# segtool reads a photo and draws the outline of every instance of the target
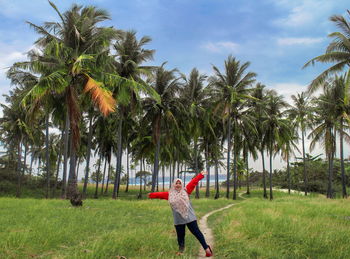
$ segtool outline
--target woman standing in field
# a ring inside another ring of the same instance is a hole
[[[206,253],[206,257],[209,257],[213,255],[212,251],[210,247],[206,242],[204,237],[202,233],[198,228],[197,219],[194,212],[189,196],[192,192],[200,180],[203,179],[207,172],[203,171],[195,177],[187,184],[186,188],[183,187],[182,179],[175,179],[173,184],[169,191],[170,192],[155,192],[148,195],[150,199],[164,199],[168,200],[173,212],[174,224],[176,229],[177,237],[179,248],[179,255],[183,253],[185,246],[185,229],[186,225],[193,235],[198,239]]]

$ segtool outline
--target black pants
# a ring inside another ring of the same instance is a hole
[[[199,229],[198,226],[197,222],[196,220],[189,223],[180,225],[175,225],[177,236],[178,244],[180,248],[180,250],[184,249],[185,243],[185,230],[186,224],[190,231],[198,240],[201,244],[204,250],[208,248],[208,246],[202,233]]]

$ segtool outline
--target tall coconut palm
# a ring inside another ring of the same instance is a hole
[[[255,118],[255,125],[257,132],[257,139],[256,144],[261,156],[263,172],[262,171],[263,178],[262,176],[263,186],[263,198],[267,198],[266,182],[266,178],[265,161],[264,153],[266,146],[263,140],[264,138],[265,132],[262,126],[262,122],[264,117],[266,117],[267,112],[266,107],[267,97],[267,93],[266,86],[258,82],[251,93],[252,98],[249,102],[248,106],[251,112]]]
[[[226,122],[227,132],[226,131],[227,151],[227,184],[226,197],[229,198],[230,155],[232,136],[231,138],[232,118],[235,125],[236,125],[237,116],[241,112],[242,102],[248,99],[248,94],[249,88],[254,81],[256,74],[252,72],[245,72],[251,63],[248,62],[241,64],[241,62],[230,55],[225,62],[224,74],[215,66],[213,66],[214,74],[216,74],[209,79],[211,85],[217,90],[214,93],[214,97],[217,101],[217,109],[221,111],[222,117]]]
[[[117,132],[118,140],[117,153],[117,166],[116,164],[117,175],[114,186],[113,197],[114,198],[118,197],[119,192],[120,176],[123,150],[122,139],[123,139],[122,134],[123,123],[128,114],[135,111],[135,106],[140,102],[139,97],[139,93],[142,89],[145,92],[153,90],[145,84],[142,79],[142,75],[149,74],[151,67],[147,66],[142,66],[142,63],[152,60],[155,50],[145,49],[144,46],[150,42],[151,38],[147,36],[142,37],[140,40],[137,40],[135,31],[129,31],[121,33],[117,41],[113,46],[116,52],[116,58],[114,64],[116,72],[122,77],[139,83],[141,84],[131,84],[130,82],[126,81],[116,86],[113,93],[118,102],[118,116],[119,122]],[[154,91],[153,94],[155,96]]]
[[[269,179],[270,185],[270,200],[274,199],[273,198],[272,187],[272,159],[285,141],[290,138],[291,134],[290,127],[287,120],[283,117],[283,110],[286,106],[286,101],[285,103],[282,96],[278,96],[275,92],[270,91],[268,95],[267,106],[267,114],[263,119],[263,123],[262,127],[266,133],[265,133],[263,142],[265,143],[268,148],[270,159],[270,175]]]
[[[330,111],[334,110],[335,106],[333,98],[331,89],[325,87],[324,93],[318,97],[315,101],[316,108],[315,111],[315,128],[311,132],[308,137],[312,139],[310,145],[310,150],[313,150],[317,142],[320,142],[324,148],[328,161],[328,179],[327,198],[334,198],[333,181],[333,167],[335,147],[335,140],[334,131],[336,122],[335,113]]]
[[[312,125],[313,115],[313,111],[310,106],[309,97],[305,92],[300,93],[302,94],[292,95],[291,97],[293,101],[293,106],[287,110],[289,117],[293,120],[297,130],[301,130],[302,140],[302,152],[303,158],[304,190],[306,196],[308,192],[308,185],[306,169],[305,146],[305,137],[307,129],[311,129]]]
[[[206,94],[204,90],[204,83],[207,77],[199,73],[199,71],[195,68],[193,68],[188,77],[182,74],[182,78],[185,82],[180,92],[180,102],[184,104],[184,108],[187,112],[188,124],[188,132],[193,140],[195,153],[194,158],[196,158],[194,171],[197,175],[199,173],[198,168],[198,163],[197,159],[199,150],[198,149],[198,140],[201,135],[201,131],[204,120],[205,111],[204,107],[206,99]],[[199,187],[197,184],[196,189],[196,198],[199,198]]]
[[[349,98],[349,81],[347,82],[350,78],[350,74],[349,72],[345,75],[340,77],[336,76],[331,82],[332,89],[335,106],[335,110],[334,110],[336,118],[338,122],[339,127],[336,129],[339,133],[340,141],[339,140],[340,145],[339,150],[340,148],[341,175],[342,181],[342,194],[343,198],[347,198],[346,182],[344,161],[344,129],[348,129],[350,121],[349,118],[350,111]],[[350,140],[346,138],[347,136],[345,135],[347,142]]]
[[[91,94],[93,100],[99,108],[101,112],[106,115],[114,110],[115,102],[109,90],[92,78],[93,74],[93,68],[95,61],[93,55],[105,51],[108,47],[111,40],[117,35],[116,31],[112,28],[97,27],[98,23],[110,18],[108,13],[93,6],[85,7],[74,5],[69,10],[62,14],[52,2],[49,2],[60,18],[60,22],[48,22],[41,26],[28,22],[42,37],[37,40],[36,44],[39,48],[43,48],[46,60],[38,58],[37,60],[30,63],[20,65],[39,72],[46,68],[52,72],[40,78],[39,82],[32,90],[29,96],[35,98],[39,98],[45,95],[53,92],[60,93],[64,93],[67,110],[66,120],[69,120],[70,134],[72,143],[71,147],[70,160],[71,164],[69,176],[69,184],[70,196],[77,192],[75,174],[76,165],[75,161],[76,157],[75,154],[79,141],[79,123],[81,115],[80,106],[78,100],[79,96],[87,93]]]
[[[150,85],[160,97],[160,102],[158,103],[152,98],[145,98],[143,105],[145,111],[145,115],[144,117],[146,121],[151,122],[153,142],[155,147],[154,164],[154,169],[152,173],[152,192],[155,190],[159,164],[159,159],[160,143],[162,131],[165,120],[171,124],[177,123],[173,112],[177,109],[179,104],[177,100],[175,95],[179,88],[179,83],[175,73],[178,71],[176,69],[170,70],[166,70],[164,67],[166,63],[163,63],[161,66],[155,69],[152,75],[149,79],[149,83]]]

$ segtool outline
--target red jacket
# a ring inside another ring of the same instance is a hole
[[[205,176],[200,173],[191,180],[186,186],[186,190],[189,195],[190,195],[200,180],[204,178],[204,177]],[[148,194],[148,197],[152,199],[164,199],[168,200],[169,194],[169,192],[154,192]]]

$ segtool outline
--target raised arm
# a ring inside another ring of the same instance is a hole
[[[164,199],[168,200],[169,194],[168,192],[152,192],[154,193],[149,193],[148,196],[150,199]]]
[[[200,173],[191,180],[186,186],[187,193],[190,195],[194,189],[201,179],[203,179],[205,174],[206,174],[206,172],[202,172]]]

